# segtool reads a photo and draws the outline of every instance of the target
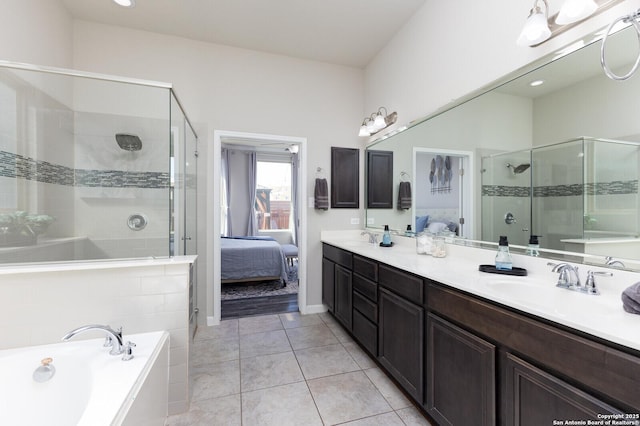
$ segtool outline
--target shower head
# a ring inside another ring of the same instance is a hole
[[[120,148],[127,151],[139,151],[142,147],[142,143],[139,137],[136,135],[121,133],[117,133],[115,136],[117,142]]]
[[[521,164],[517,166],[513,166],[512,164],[508,163],[506,164],[507,168],[510,168],[514,174],[518,174],[522,173],[527,170],[530,166],[530,164],[528,163]]]

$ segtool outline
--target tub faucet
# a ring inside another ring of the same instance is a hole
[[[369,231],[364,231],[360,234],[363,235],[368,235],[369,239],[369,243],[373,244],[377,244],[378,243],[377,238],[377,234]]]
[[[121,329],[118,331],[114,330],[109,326],[93,324],[94,325],[86,325],[75,329],[66,334],[62,339],[64,341],[68,341],[76,335],[83,332],[87,331],[96,330],[100,330],[107,334],[107,342],[110,341],[112,348],[109,353],[112,355],[121,355],[124,351],[123,346],[122,333]]]
[[[611,256],[607,256],[605,259],[606,261],[606,265],[609,266],[619,268],[625,268],[625,264],[622,262],[618,260],[616,260],[612,257]]]

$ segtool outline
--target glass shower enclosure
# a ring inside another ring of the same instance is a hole
[[[144,258],[196,254],[196,206],[197,136],[170,84],[161,83],[0,61],[0,209],[0,263],[12,263]]]
[[[530,235],[540,235],[540,246],[552,249],[587,252],[585,245],[609,242],[626,243],[639,241],[640,227],[640,197],[638,193],[638,182],[640,166],[640,143],[582,137],[566,142],[533,148],[529,150],[497,154],[482,158],[482,239],[486,241],[498,241],[499,235],[507,235],[511,244],[527,245]]]

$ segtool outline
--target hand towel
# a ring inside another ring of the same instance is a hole
[[[629,313],[640,314],[640,282],[639,282],[632,285],[623,291],[621,297],[623,304],[623,309]]]
[[[403,210],[410,209],[412,201],[411,188],[410,182],[400,182],[399,186],[398,195],[397,210]]]
[[[314,208],[322,210],[328,210],[329,206],[328,187],[327,180],[323,178],[316,178],[315,182],[314,195]]]

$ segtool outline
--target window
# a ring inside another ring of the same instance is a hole
[[[257,160],[257,183],[255,207],[257,216],[258,230],[290,229],[291,204],[291,178],[292,170],[290,162],[263,161]]]

